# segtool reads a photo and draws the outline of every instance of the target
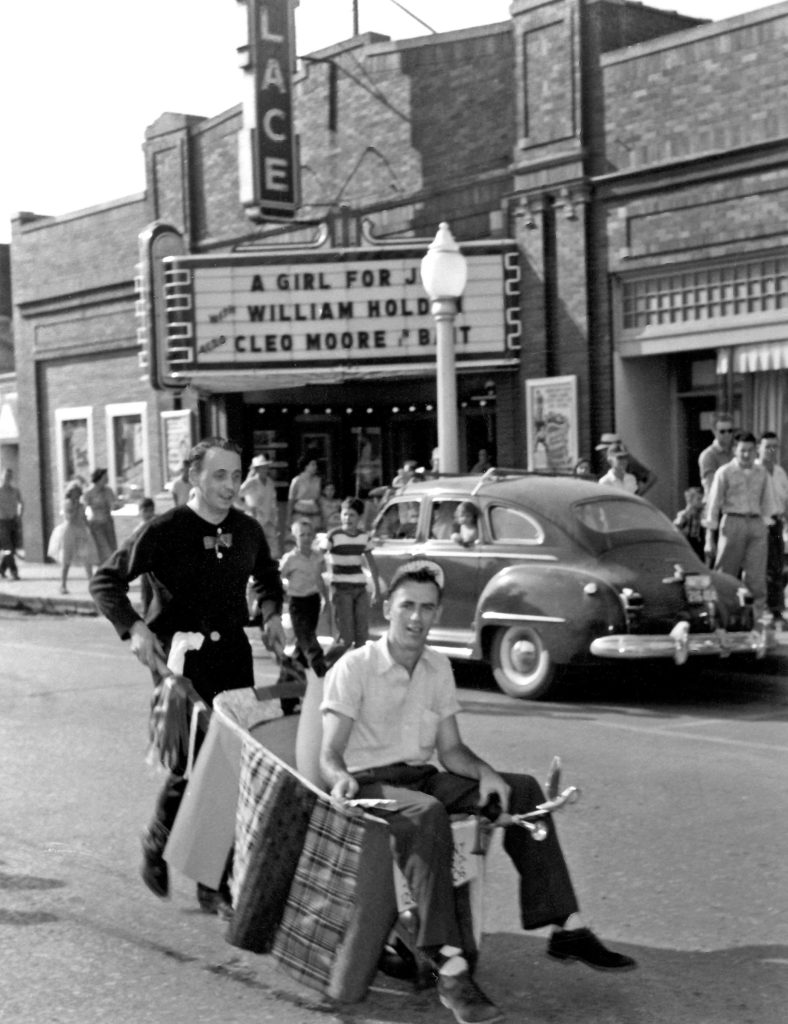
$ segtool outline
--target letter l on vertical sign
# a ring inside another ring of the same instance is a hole
[[[293,219],[298,203],[298,174],[296,141],[293,123],[292,84],[295,60],[295,38],[293,12],[298,0],[237,0],[247,6],[248,45],[239,49],[245,54],[244,69],[249,79],[244,107],[243,124],[239,137],[240,198],[248,216],[255,221]]]

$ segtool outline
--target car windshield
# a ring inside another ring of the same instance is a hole
[[[413,539],[416,535],[421,503],[417,500],[397,500],[392,503],[380,514],[375,523],[374,530],[375,536],[380,539]]]
[[[586,529],[612,539],[611,535],[645,531],[651,533],[655,532],[672,535],[673,531],[665,516],[658,510],[649,505],[618,498],[600,498],[578,503],[573,507],[575,516]]]

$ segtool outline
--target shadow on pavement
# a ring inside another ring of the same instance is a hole
[[[615,948],[634,956],[639,962],[639,970],[620,974],[596,972],[578,964],[565,965],[548,960],[544,954],[546,940],[522,934],[496,933],[485,935],[476,978],[487,995],[500,1007],[508,1021],[535,1024],[686,1024],[776,1024],[784,1018],[788,991],[788,946],[749,946],[705,952],[663,949],[615,943]],[[451,1015],[440,1007],[435,992],[417,993],[380,975],[364,1004],[341,1008],[338,1019],[372,1019],[396,1024],[452,1021]]]

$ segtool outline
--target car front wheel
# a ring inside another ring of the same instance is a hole
[[[497,630],[494,637],[491,652],[491,664],[494,677],[502,691],[515,698],[533,700],[543,698],[556,680],[557,670],[549,652],[538,630],[526,625],[517,625]]]

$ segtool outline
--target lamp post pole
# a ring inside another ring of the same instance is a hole
[[[443,221],[421,264],[422,283],[431,301],[431,312],[435,322],[436,336],[436,383],[439,471],[443,473],[455,473],[459,471],[457,395],[454,343],[454,321],[458,311],[458,304],[467,280],[467,263],[451,233],[448,225]]]
[[[436,337],[436,383],[439,472],[454,473],[459,472],[457,393],[454,346],[454,322],[457,311],[457,300],[452,298],[448,299],[432,299],[431,312],[435,321]]]

